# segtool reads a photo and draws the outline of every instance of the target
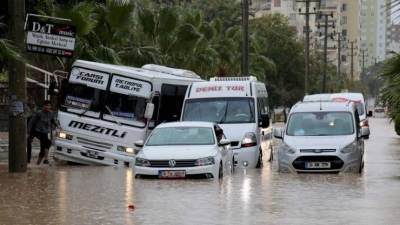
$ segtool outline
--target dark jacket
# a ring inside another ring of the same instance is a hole
[[[42,110],[35,113],[33,115],[29,122],[28,127],[28,133],[38,132],[47,134],[50,133],[50,130],[53,125],[56,125],[55,119],[53,113],[51,112],[46,112]]]

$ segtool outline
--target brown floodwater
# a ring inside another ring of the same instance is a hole
[[[237,171],[232,177],[225,177],[222,181],[197,179],[193,180],[169,180],[135,179],[131,168],[98,167],[62,165],[44,166],[30,166],[29,171],[23,174],[8,174],[6,165],[0,165],[0,224],[176,224],[280,224],[400,224],[400,138],[394,134],[393,127],[386,119],[370,119],[371,137],[366,142],[366,162],[364,174],[286,174],[277,172],[275,163],[264,162],[264,169],[243,170]],[[134,205],[134,209],[129,209],[128,205]]]

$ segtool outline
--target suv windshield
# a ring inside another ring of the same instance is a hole
[[[170,145],[211,145],[215,144],[213,132],[211,128],[203,127],[168,127],[166,128],[159,128],[154,130],[148,140],[146,144],[147,146]]]
[[[66,110],[70,112],[81,113],[92,116],[99,116],[100,110],[100,105],[101,99],[104,94],[104,91],[81,84],[77,84],[69,83],[66,92],[64,104]]]
[[[290,117],[288,122],[287,131],[287,135],[292,136],[323,136],[346,135],[350,135],[354,133],[354,124],[352,114],[348,112],[303,112],[299,113],[293,113]]]
[[[251,98],[220,98],[216,99],[191,99],[186,101],[183,116],[183,121],[206,121],[220,123],[254,123],[255,119],[254,112],[254,100]]]
[[[115,93],[111,92],[109,95],[108,100],[106,106],[109,108],[104,111],[104,119],[115,122],[119,122],[130,125],[144,127],[146,123],[146,119],[144,118],[144,114],[146,106],[146,99],[141,97],[124,95],[124,94]],[[115,121],[115,117],[117,120],[119,121]]]

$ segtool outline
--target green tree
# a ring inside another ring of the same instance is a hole
[[[388,107],[390,111],[390,117],[394,120],[396,124],[395,125],[396,131],[400,136],[400,55],[396,55],[395,57],[391,58],[386,62],[381,77],[385,80],[384,86],[381,91],[382,99]]]
[[[297,39],[295,30],[289,26],[287,18],[279,14],[271,14],[252,20],[250,29],[251,31],[252,48],[256,48],[260,55],[264,56],[266,60],[263,64],[266,68],[264,72],[264,79],[270,95],[270,103],[272,107],[280,105],[289,107],[302,98],[303,94],[303,66],[303,44]]]

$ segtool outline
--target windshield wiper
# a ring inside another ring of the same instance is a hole
[[[89,111],[89,108],[88,108],[86,109],[81,113],[77,115],[80,117],[83,116],[85,114]]]
[[[120,126],[121,126],[121,124],[117,118],[115,117],[113,113],[109,107],[109,106],[106,105],[105,107],[110,114],[114,121]]]
[[[223,116],[219,122],[219,124],[221,124],[225,121],[227,113],[228,105],[228,101],[225,106],[224,115]]]

